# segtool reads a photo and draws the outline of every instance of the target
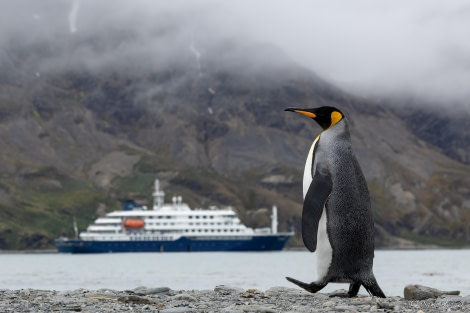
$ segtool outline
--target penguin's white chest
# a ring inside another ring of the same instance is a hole
[[[324,208],[319,222],[317,236],[317,247],[316,251],[317,263],[317,281],[321,281],[327,274],[331,263],[332,257],[332,248],[327,232],[327,216],[325,208]],[[313,153],[315,147],[320,137],[319,135],[312,144],[308,154],[306,162],[304,171],[303,184],[303,195],[304,200],[308,191],[311,183],[313,179],[312,174],[314,170],[314,157]]]
[[[309,188],[312,181],[312,170],[314,159],[314,158],[313,154],[316,143],[318,142],[319,136],[317,136],[317,137],[312,144],[308,154],[307,159],[305,164],[303,180],[303,198],[305,199],[307,193]]]

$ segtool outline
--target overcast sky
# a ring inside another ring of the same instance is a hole
[[[233,5],[235,11],[245,18],[259,37],[279,44],[297,61],[309,67],[322,76],[345,87],[353,87],[369,92],[387,92],[406,89],[450,100],[457,99],[465,101],[470,109],[470,1],[414,0],[396,0],[306,1],[250,1],[250,8],[237,5]]]
[[[145,36],[153,26],[167,22],[167,16],[179,18],[179,23],[188,29],[170,35],[195,38],[189,49],[196,56],[204,53],[193,28],[197,28],[218,34],[218,38],[235,37],[241,41],[258,41],[276,44],[294,60],[341,87],[366,93],[385,93],[405,90],[449,102],[458,100],[470,108],[470,1],[464,0],[357,0],[351,1],[323,0],[267,0],[247,1],[175,0],[169,1],[147,0],[76,0],[12,1],[0,0],[0,45],[7,44],[1,38],[13,33],[36,40],[48,32],[53,39],[55,27],[64,28],[72,35],[95,28],[98,33],[107,22],[120,27],[139,28],[143,38],[139,45],[152,44],[152,36],[146,41]],[[168,46],[160,43],[153,45],[152,49],[168,50],[172,54]],[[102,59],[110,56],[91,56],[81,52],[89,59]],[[178,41],[173,38],[165,37],[169,40]]]

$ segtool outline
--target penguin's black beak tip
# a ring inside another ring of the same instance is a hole
[[[316,114],[312,112],[308,109],[291,108],[287,108],[283,111],[289,111],[293,112],[298,113],[311,118],[314,119],[316,118]]]

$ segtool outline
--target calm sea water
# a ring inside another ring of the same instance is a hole
[[[285,280],[286,275],[308,282],[312,281],[316,278],[314,253],[296,251],[244,253],[148,253],[74,255],[66,254],[0,254],[0,289],[23,289],[27,288],[61,290],[72,290],[81,288],[92,289],[108,288],[120,290],[131,289],[141,286],[154,287],[169,287],[175,290],[212,289],[218,285],[229,285],[246,289],[251,288],[266,290],[274,286],[297,287]],[[462,295],[470,295],[470,250],[420,250],[416,251],[377,251],[374,263],[374,272],[380,285],[388,296],[403,296],[403,288],[409,284],[421,284],[443,290],[460,290]],[[345,284],[329,284],[324,290],[325,292],[349,287]],[[366,294],[365,290],[361,288],[360,293]]]

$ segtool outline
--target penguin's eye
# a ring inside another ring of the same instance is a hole
[[[334,125],[341,120],[343,116],[342,115],[341,113],[337,111],[333,111],[331,114],[331,123],[330,127]]]

